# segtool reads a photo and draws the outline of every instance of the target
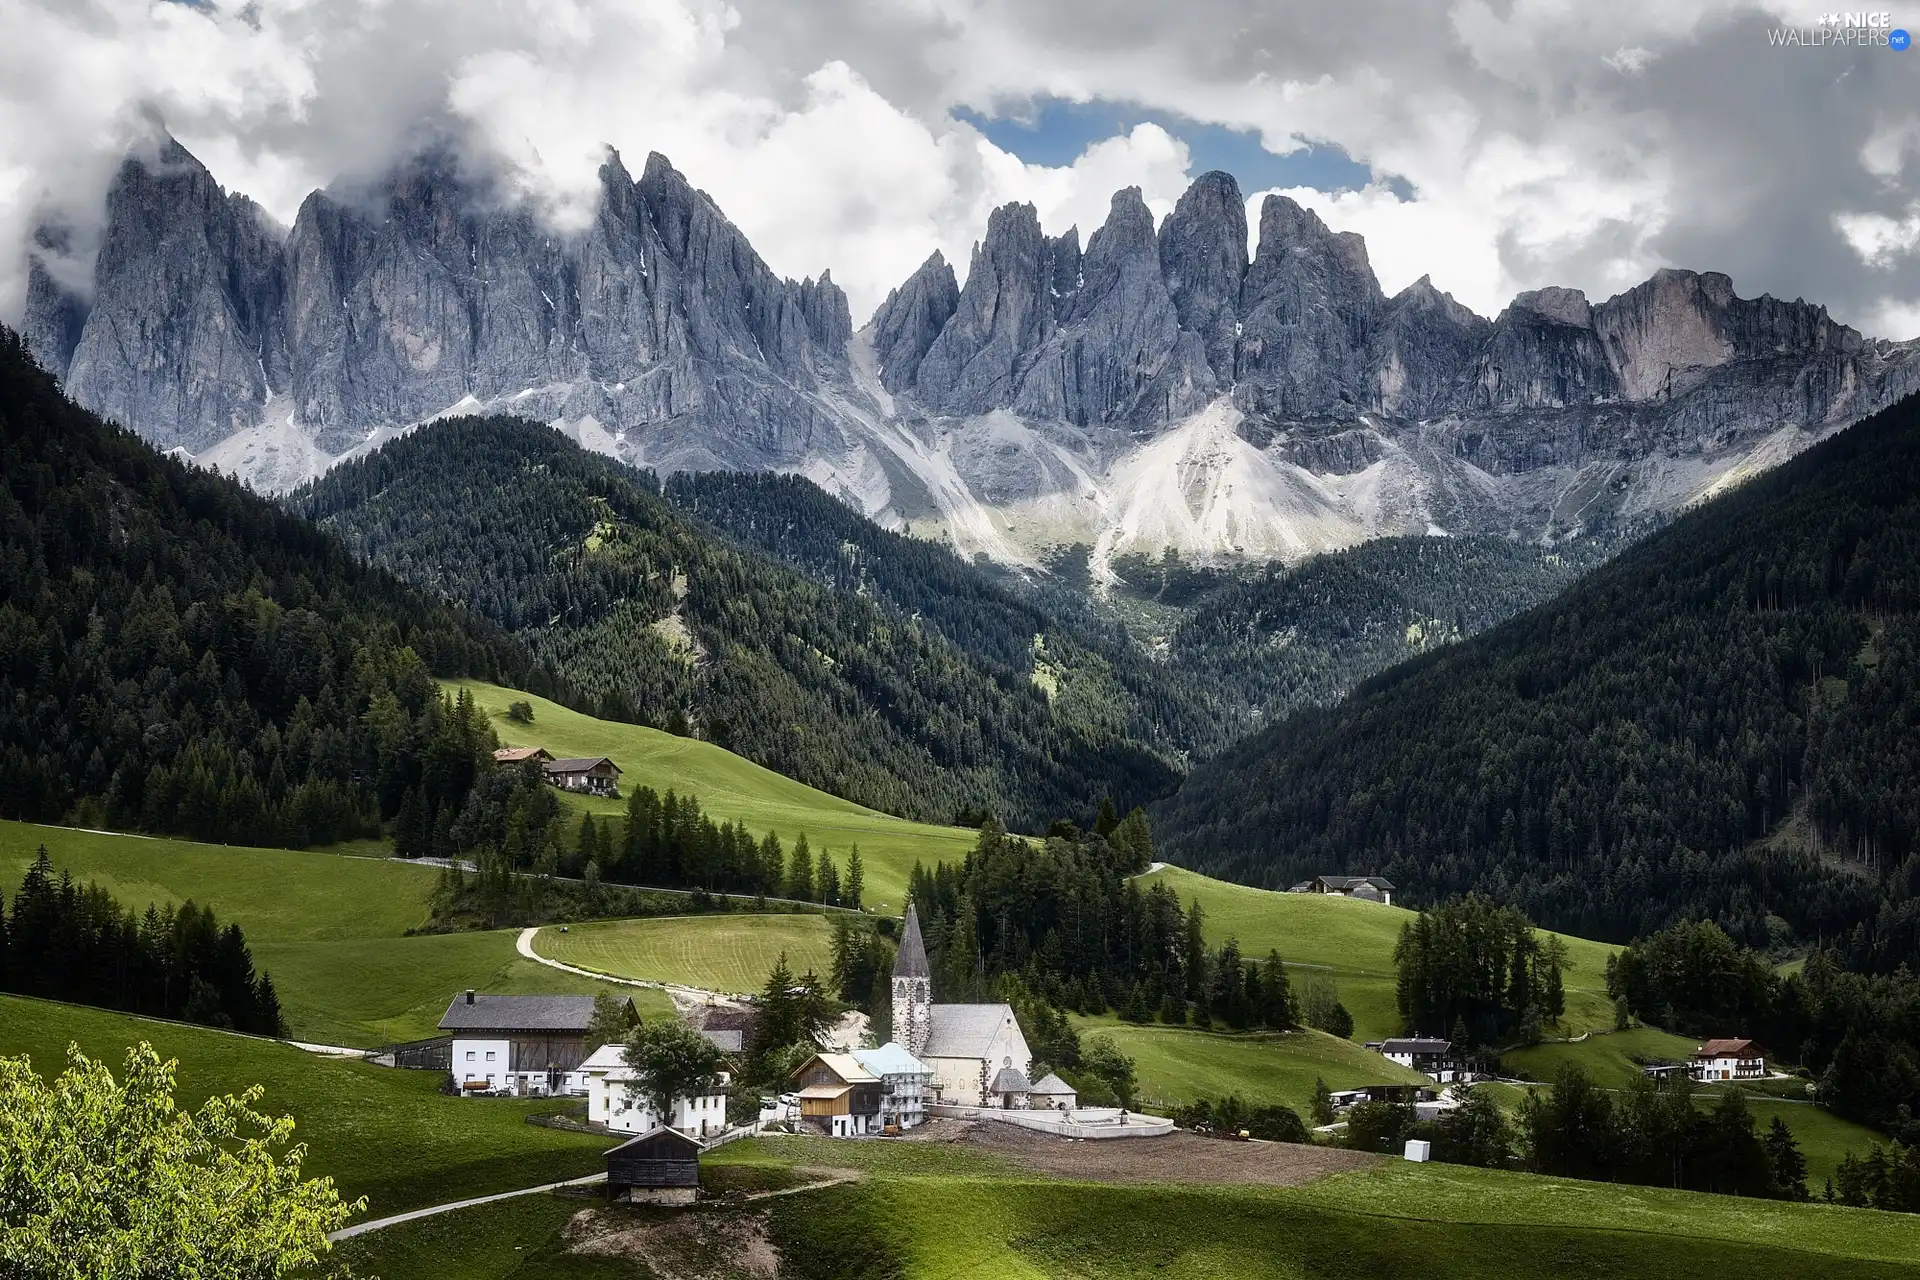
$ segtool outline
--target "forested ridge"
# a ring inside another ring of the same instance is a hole
[[[1302,707],[1331,704],[1366,678],[1398,662],[1476,634],[1547,598],[1603,559],[1613,542],[1595,536],[1554,548],[1492,536],[1438,537],[1413,536],[1378,539],[1292,565],[1271,564],[1251,572],[1217,575],[1218,584],[1194,596],[1190,610],[1170,636],[1165,665],[1192,687],[1210,690],[1216,712],[1207,744],[1216,750]],[[1177,576],[1151,561],[1135,560],[1121,566],[1135,590]]]
[[[1920,958],[1920,733],[1920,402],[1908,399],[1677,521],[1544,604],[1476,638],[1400,665],[1362,685],[1340,706],[1298,713],[1204,766],[1155,815],[1167,849],[1195,867],[1273,888],[1314,873],[1381,871],[1417,902],[1473,890],[1561,931],[1623,941],[1681,919],[1712,918],[1748,945],[1824,940],[1850,965],[1883,970]]]
[[[841,593],[871,596],[930,626],[978,661],[1027,680],[1039,672],[1058,714],[1174,752],[1187,753],[1213,744],[1218,736],[1218,691],[1207,690],[1170,665],[1154,660],[1115,620],[1099,615],[1085,596],[1045,578],[1025,582],[1009,572],[966,563],[943,544],[883,529],[800,476],[716,472],[676,474],[663,486],[666,498],[739,540]]]
[[[1590,538],[1553,548],[1493,537],[1379,539],[1292,565],[1202,567],[1176,557],[1116,556],[1115,608],[1098,607],[1063,562],[1055,573],[1028,578],[994,567],[965,563],[943,545],[882,529],[801,477],[731,473],[682,473],[665,483],[665,497],[757,549],[842,592],[868,594],[920,619],[978,658],[1047,680],[1057,709],[1187,757],[1203,758],[1298,707],[1333,702],[1361,680],[1398,661],[1478,632],[1551,595],[1613,549],[1614,539]],[[1160,607],[1174,620],[1160,653],[1149,653],[1115,618],[1131,598]]]
[[[457,807],[493,735],[439,696],[428,671],[540,685],[528,652],[497,628],[356,560],[340,541],[231,481],[187,466],[68,402],[11,331],[0,329],[0,817],[151,830],[223,842],[297,846],[377,833],[411,787]]]
[[[411,581],[471,606],[512,630],[546,663],[597,702],[601,715],[688,730],[801,781],[888,812],[935,821],[987,809],[1021,826],[1103,794],[1131,803],[1165,793],[1177,778],[1168,761],[1111,726],[1057,709],[1028,671],[981,659],[893,605],[821,584],[734,541],[663,500],[652,478],[582,449],[546,426],[507,417],[437,423],[333,471],[294,497],[295,508],[345,537],[356,550]]]

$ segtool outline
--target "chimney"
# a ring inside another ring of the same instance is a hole
[[[467,989],[465,992],[465,1003],[470,1006],[475,1003],[475,993],[474,989]]]

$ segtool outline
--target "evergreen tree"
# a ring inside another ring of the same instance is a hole
[[[816,889],[819,901],[823,904],[831,906],[840,905],[840,893],[838,873],[827,849],[823,847],[820,851],[816,876]]]
[[[803,832],[797,837],[792,853],[791,862],[786,885],[786,897],[800,901],[815,901],[814,864],[807,838]]]
[[[844,904],[852,909],[859,910],[863,909],[862,899],[864,891],[864,869],[858,845],[854,843],[850,851],[844,895]]]
[[[1810,1199],[1806,1183],[1806,1162],[1788,1127],[1780,1116],[1775,1115],[1763,1140],[1775,1193],[1787,1199],[1803,1201]]]

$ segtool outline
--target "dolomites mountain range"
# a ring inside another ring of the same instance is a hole
[[[285,230],[170,139],[120,169],[87,289],[58,227],[36,238],[24,326],[31,349],[83,405],[266,490],[284,490],[420,422],[463,412],[514,412],[549,422],[587,446],[660,471],[719,468],[802,472],[882,522],[949,539],[960,552],[1031,565],[1060,544],[1092,544],[1096,571],[1124,550],[1289,559],[1391,533],[1489,532],[1556,537],[1681,506],[1783,458],[1920,386],[1920,343],[1871,340],[1806,302],[1739,298],[1726,275],[1670,270],[1597,305],[1570,288],[1525,292],[1489,321],[1422,280],[1387,298],[1361,241],[1279,194],[1265,197],[1251,257],[1244,198],[1229,174],[1201,175],[1159,225],[1135,188],[1116,193],[1106,222],[1088,237],[1046,234],[1029,204],[994,211],[964,279],[936,252],[858,330],[831,275],[795,282],[777,277],[712,201],[656,153],[637,179],[609,152],[591,225],[563,236],[434,149],[362,192],[313,192]]]

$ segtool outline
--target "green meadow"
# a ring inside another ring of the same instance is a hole
[[[1183,903],[1199,902],[1205,910],[1207,939],[1214,947],[1236,937],[1243,954],[1257,959],[1276,949],[1289,966],[1326,972],[1335,979],[1342,1001],[1355,1018],[1355,1040],[1375,1040],[1400,1033],[1393,954],[1402,926],[1415,916],[1410,910],[1331,895],[1293,894],[1253,888],[1213,879],[1172,865],[1136,878],[1142,884],[1165,882],[1178,893]],[[1563,976],[1568,1005],[1561,1029],[1568,1035],[1612,1025],[1612,1005],[1605,992],[1604,966],[1607,955],[1617,948],[1562,934],[1570,960]]]
[[[56,869],[101,885],[134,910],[191,900],[212,905],[221,920],[241,924],[258,967],[272,974],[292,1036],[308,1041],[366,1047],[431,1036],[454,994],[468,987],[500,994],[622,992],[633,995],[643,1014],[667,1012],[671,1005],[661,993],[606,984],[542,966],[516,953],[517,930],[406,936],[406,930],[426,924],[437,870],[379,858],[226,846],[0,822],[0,890],[10,898],[39,846],[45,844]]]
[[[1082,1036],[1095,1032],[1110,1035],[1124,1052],[1135,1059],[1138,1095],[1147,1110],[1163,1110],[1204,1098],[1235,1094],[1247,1102],[1287,1104],[1308,1120],[1316,1078],[1336,1090],[1366,1085],[1398,1083],[1432,1085],[1428,1077],[1397,1065],[1359,1045],[1314,1030],[1234,1033],[1154,1025],[1135,1025],[1108,1018],[1076,1018]]]
[[[1699,1041],[1650,1027],[1638,1027],[1627,1030],[1596,1033],[1579,1042],[1547,1042],[1506,1052],[1501,1061],[1507,1071],[1531,1079],[1550,1082],[1566,1063],[1580,1064],[1597,1082],[1609,1087],[1624,1087],[1640,1076],[1642,1064],[1655,1061],[1678,1062],[1690,1061]]]
[[[533,946],[543,956],[614,976],[679,983],[733,993],[752,993],[764,987],[768,974],[783,951],[795,976],[811,970],[824,979],[831,967],[831,922],[820,914],[755,915],[672,917],[573,924],[565,934],[550,926],[537,933]]]
[[[1373,1280],[1387,1274],[1458,1280],[1562,1280],[1569,1275],[1665,1280],[1680,1274],[1732,1271],[1750,1280],[1796,1280],[1816,1276],[1909,1277],[1920,1275],[1920,1218],[1816,1205],[1793,1205],[1395,1161],[1294,1187],[1107,1185],[1051,1179],[939,1143],[852,1143],[790,1138],[736,1143],[707,1155],[705,1165],[759,1172],[852,1168],[859,1180],[764,1202],[768,1235],[782,1251],[780,1275],[801,1280],[942,1280],[962,1276],[1044,1280],[1178,1276],[1204,1280]],[[461,1274],[524,1280],[565,1275],[634,1277],[677,1273],[695,1258],[648,1257],[669,1270],[646,1270],[630,1261],[570,1254],[561,1228],[586,1202],[541,1197],[396,1227],[343,1245],[341,1258],[389,1280],[427,1280],[457,1257]],[[747,1275],[746,1259],[703,1253],[701,1276]],[[720,1239],[730,1210],[702,1208],[703,1240]],[[654,1210],[614,1221],[658,1224],[665,1216]]]
[[[860,846],[865,873],[864,907],[887,914],[902,913],[907,884],[914,863],[959,862],[973,846],[978,834],[969,830],[906,821],[808,787],[712,744],[646,727],[598,719],[535,696],[474,680],[442,681],[444,688],[470,691],[488,715],[503,745],[543,747],[557,757],[607,756],[623,769],[622,792],[638,785],[695,797],[714,820],[742,823],[758,837],[772,830],[789,846],[803,833],[816,851],[824,846],[843,867],[853,844]],[[625,801],[567,795],[566,803],[601,815],[625,815]],[[522,724],[506,717],[509,704],[524,700],[534,707],[534,723]]]
[[[601,1169],[605,1139],[527,1124],[529,1115],[560,1109],[554,1101],[445,1097],[436,1072],[399,1070],[320,1056],[277,1042],[57,1003],[0,995],[0,1055],[30,1055],[38,1073],[49,1077],[64,1068],[69,1042],[118,1071],[129,1046],[145,1040],[165,1059],[177,1059],[176,1100],[187,1106],[259,1083],[266,1090],[259,1109],[296,1118],[295,1140],[308,1145],[307,1174],[332,1176],[346,1198],[369,1197],[368,1216],[383,1216],[430,1204],[582,1175]]]

